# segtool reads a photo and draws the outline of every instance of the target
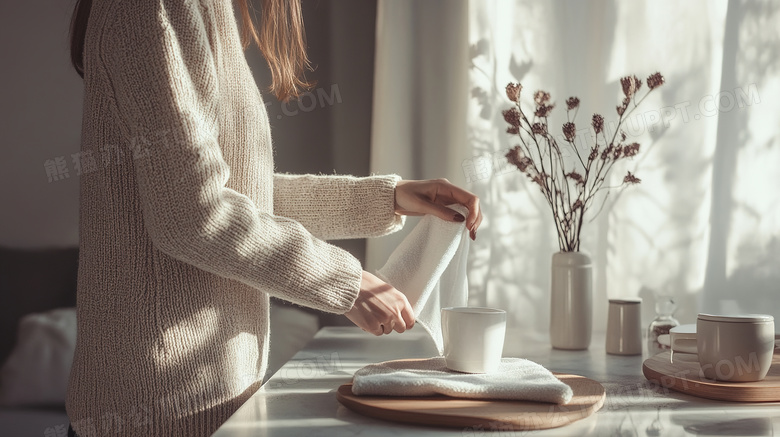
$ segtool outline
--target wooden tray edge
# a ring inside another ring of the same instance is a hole
[[[780,402],[780,396],[771,397],[766,395],[762,389],[754,389],[759,392],[759,397],[746,398],[742,396],[734,396],[734,393],[726,393],[729,387],[723,386],[717,386],[706,381],[684,380],[672,375],[668,375],[654,370],[647,365],[647,361],[653,357],[651,357],[643,362],[642,371],[646,379],[656,383],[661,387],[692,396],[713,400],[728,402],[755,403],[771,403]],[[680,387],[677,385],[692,385],[700,388],[699,390]],[[671,383],[664,382],[671,380]],[[776,390],[780,395],[780,390]],[[770,392],[773,390],[765,389]]]
[[[450,417],[441,416],[433,419],[430,415],[406,410],[400,418],[390,419],[383,415],[377,414],[377,408],[364,405],[355,401],[350,397],[354,397],[351,390],[352,383],[343,384],[337,390],[337,400],[347,408],[359,414],[381,420],[395,422],[435,427],[458,428],[467,428],[471,427],[482,430],[500,429],[502,431],[528,431],[559,428],[590,417],[603,408],[606,398],[606,390],[600,382],[590,379],[601,386],[601,394],[597,402],[587,407],[580,409],[581,413],[575,417],[567,416],[561,416],[549,426],[540,427],[524,425],[520,423],[494,418],[468,417],[468,422],[464,416],[455,421]],[[553,372],[557,375],[567,375]],[[375,397],[384,398],[379,396]]]

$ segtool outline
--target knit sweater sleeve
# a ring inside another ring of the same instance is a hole
[[[398,175],[375,176],[361,178],[350,176],[274,174],[274,213],[294,219],[301,223],[313,234],[320,238],[327,239],[360,238],[382,236],[396,231],[402,228],[405,222],[405,216],[395,214],[395,185],[401,179]]]
[[[102,36],[101,57],[113,90],[115,105],[125,142],[135,146],[133,150],[134,177],[140,200],[144,226],[154,246],[169,256],[221,276],[239,281],[294,303],[334,313],[344,313],[352,307],[359,291],[362,269],[359,261],[347,252],[314,237],[297,221],[263,212],[245,195],[225,186],[231,172],[220,150],[219,113],[230,108],[219,108],[217,69],[207,30],[212,24],[197,0],[118,1],[115,15]]]

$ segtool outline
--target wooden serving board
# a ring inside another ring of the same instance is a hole
[[[560,405],[548,403],[517,401],[464,399],[444,396],[420,397],[355,396],[352,392],[352,384],[345,384],[339,387],[337,397],[344,406],[360,414],[385,420],[434,426],[463,428],[470,427],[485,430],[498,429],[502,431],[515,430],[538,430],[563,426],[592,415],[602,407],[606,395],[604,387],[598,382],[581,376],[562,374],[554,374],[562,381],[572,387],[574,397],[567,405]]]
[[[649,358],[643,362],[643,373],[648,380],[653,381],[666,388],[696,396],[710,399],[739,402],[780,402],[780,353],[775,349],[772,366],[764,380],[755,382],[724,382],[707,379],[700,375],[700,367],[697,355],[678,353],[674,354],[674,363],[670,363],[670,352],[666,351]]]

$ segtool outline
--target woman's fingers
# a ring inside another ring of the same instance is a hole
[[[400,209],[396,211],[398,214],[410,216],[421,216],[425,215],[424,213],[406,210]]]
[[[447,221],[464,222],[466,227],[469,231],[472,239],[476,239],[476,233],[482,221],[482,213],[478,197],[474,194],[449,182],[445,179],[434,179],[436,180],[413,181],[399,181],[396,187],[396,212],[407,215],[430,214]],[[461,204],[467,208],[469,212],[466,218],[446,206],[454,203]]]
[[[446,188],[449,192],[448,194],[452,201],[464,205],[469,211],[468,217],[466,219],[466,228],[471,231],[475,232],[481,222],[481,211],[479,199],[476,195],[464,189],[446,182]]]
[[[353,306],[345,315],[355,324],[365,330],[375,335],[389,334],[393,331],[401,333],[413,326],[414,322],[413,311],[405,295],[390,285],[373,275],[364,271],[359,294]]]
[[[482,214],[478,196],[466,190],[448,183],[446,188],[449,190],[449,199],[445,200],[449,203],[454,202],[465,206],[470,211],[466,219],[466,227],[469,231],[471,239],[475,241],[477,231],[482,221]]]
[[[356,302],[356,305],[351,310],[346,313],[346,317],[363,330],[377,336],[381,336],[384,332],[380,322],[374,317],[372,313],[367,310],[364,305],[361,309]]]
[[[462,222],[467,219],[461,214],[443,205],[429,201],[426,199],[416,196],[412,203],[416,206],[415,210],[420,213],[434,215],[445,221],[456,222]]]
[[[396,289],[391,287],[385,291],[379,299],[384,306],[384,311],[379,311],[389,317],[384,324],[386,335],[394,330],[400,334],[413,327],[414,321],[413,311],[405,295]],[[411,319],[409,316],[411,313]]]
[[[415,320],[414,316],[414,312],[405,295],[399,291],[397,296],[399,300],[396,307],[398,309],[394,315],[396,323],[395,328],[396,332],[402,333],[406,330],[411,329],[414,325]]]
[[[412,329],[416,321],[415,318],[414,311],[407,301],[407,305],[401,310],[401,316],[404,322],[407,329]]]

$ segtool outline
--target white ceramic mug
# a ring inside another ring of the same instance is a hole
[[[770,315],[715,315],[702,313],[698,315],[696,332],[698,357],[704,377],[723,381],[740,382],[760,381],[765,378],[772,363],[774,348],[774,318]]]
[[[609,303],[607,327],[606,340],[606,352],[609,354],[624,355],[642,355],[642,349],[641,304],[642,300],[638,298],[626,298],[624,299],[610,299]]]
[[[506,326],[506,311],[498,309],[477,307],[450,307],[441,309],[444,352],[447,367],[453,370],[468,373],[488,373],[496,370],[501,362]]]

